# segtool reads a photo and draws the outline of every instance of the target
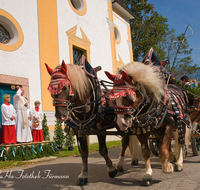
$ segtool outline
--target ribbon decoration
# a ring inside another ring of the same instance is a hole
[[[13,157],[15,157],[15,152],[16,150],[15,146],[12,151]]]
[[[32,150],[35,156],[37,153],[34,149],[34,147],[35,146],[31,145]]]
[[[50,145],[53,151],[55,152],[56,149],[53,147],[53,143],[50,143]]]
[[[1,153],[0,157],[3,157],[4,150],[6,150],[3,146],[1,149]]]
[[[25,155],[24,150],[23,152],[24,145],[21,146],[22,152],[22,154]]]
[[[43,151],[42,144],[43,146],[42,142],[40,145],[39,152],[42,152]]]

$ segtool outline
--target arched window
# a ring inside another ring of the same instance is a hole
[[[81,16],[82,16],[86,13],[87,9],[86,0],[68,0],[70,6],[75,13]]]
[[[0,43],[5,44],[7,44],[10,40],[11,38],[9,33],[4,26],[0,24]]]

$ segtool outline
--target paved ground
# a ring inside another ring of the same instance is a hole
[[[108,177],[107,171],[104,160],[97,152],[89,155],[89,181],[88,185],[82,187],[76,186],[77,177],[80,173],[81,167],[81,157],[72,157],[55,159],[34,164],[27,167],[18,167],[2,170],[0,174],[0,189],[19,190],[27,190],[25,189],[34,190],[46,189],[55,190],[72,190],[76,189],[85,190],[99,190],[103,189],[116,190],[129,189],[133,190],[138,189],[153,189],[169,190],[167,189],[193,190],[200,189],[200,156],[193,157],[191,153],[191,149],[190,147],[188,157],[184,161],[184,169],[182,172],[167,174],[162,173],[158,157],[152,156],[151,162],[152,161],[153,174],[154,182],[152,186],[148,187],[140,187],[141,180],[145,170],[141,155],[140,157],[139,166],[131,166],[130,163],[131,159],[126,157],[125,163],[124,172],[118,173],[116,177],[112,179]],[[109,155],[112,159],[115,164],[116,162],[121,148],[109,149]],[[53,178],[57,176],[63,176],[63,179]]]

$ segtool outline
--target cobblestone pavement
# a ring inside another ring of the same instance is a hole
[[[76,186],[77,178],[81,170],[81,157],[73,157],[61,158],[30,165],[27,167],[18,167],[2,170],[0,176],[0,189],[7,189],[11,190],[15,189],[20,190],[31,189],[38,190],[42,189],[61,190],[59,189],[66,190],[103,190],[121,190],[126,189],[137,190],[150,189],[155,190],[159,189],[166,190],[180,189],[194,190],[200,189],[200,156],[192,156],[191,149],[190,147],[188,157],[184,161],[184,170],[181,172],[175,172],[171,174],[166,174],[162,173],[161,166],[158,158],[152,155],[151,161],[153,172],[153,184],[149,187],[144,187],[140,186],[141,181],[145,170],[144,167],[144,163],[141,156],[139,158],[139,166],[131,166],[130,163],[131,160],[128,156],[125,160],[124,172],[118,173],[116,177],[112,179],[108,177],[107,171],[104,159],[97,153],[90,154],[88,162],[89,162],[89,175],[88,184],[82,187]],[[120,148],[116,148],[114,149],[109,149],[109,155],[113,161],[115,165],[120,152]],[[57,177],[63,176],[63,179],[59,178],[55,178]]]

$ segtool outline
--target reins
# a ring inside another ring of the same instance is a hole
[[[187,93],[188,93],[196,97],[200,98],[200,96],[197,95],[187,90],[186,89]],[[193,99],[195,99],[194,97]]]

